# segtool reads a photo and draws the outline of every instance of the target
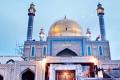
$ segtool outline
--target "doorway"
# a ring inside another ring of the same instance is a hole
[[[35,74],[29,69],[25,71],[22,75],[22,80],[35,80]]]
[[[56,73],[56,80],[75,80],[75,70],[57,70]]]
[[[3,76],[0,75],[0,80],[3,80]]]

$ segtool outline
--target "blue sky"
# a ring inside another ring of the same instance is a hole
[[[119,6],[120,1],[119,0],[1,0],[0,3],[0,55],[16,55],[16,43],[23,44],[26,39],[27,29],[28,22],[27,9],[29,8],[29,4],[33,1],[36,6],[36,15],[34,20],[34,24],[33,39],[39,40],[39,36],[38,34],[40,30],[40,29],[42,26],[45,30],[46,36],[50,27],[56,20],[63,19],[66,14],[67,18],[77,21],[83,29],[84,32],[86,32],[86,28],[88,27],[91,29],[92,35],[92,40],[95,40],[96,36],[99,35],[99,27],[98,18],[96,12],[96,5],[97,5],[99,1],[102,2],[103,5],[105,9],[105,24],[107,40],[109,40],[110,44],[111,52],[112,59],[120,59],[120,36],[119,37],[120,33],[120,15],[119,17],[120,11],[119,9],[120,5]]]

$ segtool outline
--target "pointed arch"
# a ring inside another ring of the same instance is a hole
[[[22,79],[20,80],[35,80],[35,73],[31,70],[28,68],[22,72],[22,76],[21,77]]]
[[[56,56],[68,57],[71,56],[78,56],[75,52],[67,48],[65,48],[65,49],[59,52]]]
[[[3,76],[1,74],[0,76],[0,80],[3,80]]]
[[[13,63],[14,63],[16,62],[12,59],[11,59],[7,61],[6,64]]]

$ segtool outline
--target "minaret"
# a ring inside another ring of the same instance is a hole
[[[35,11],[35,6],[32,2],[30,5],[30,8],[28,10],[28,15],[29,17],[28,24],[27,37],[27,41],[31,41],[32,39],[33,27],[33,22],[36,10]]]
[[[97,14],[99,18],[100,29],[101,39],[103,41],[107,40],[106,39],[105,24],[104,23],[104,7],[103,9],[102,4],[99,3],[97,6]]]

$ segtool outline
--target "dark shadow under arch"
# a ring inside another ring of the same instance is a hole
[[[0,80],[3,80],[3,76],[1,74],[0,76]]]
[[[22,76],[22,80],[35,80],[35,76],[34,71],[33,73],[30,69],[26,69],[23,73]]]
[[[65,48],[65,49],[59,52],[56,56],[68,57],[73,56],[78,56],[75,52],[67,48]]]

